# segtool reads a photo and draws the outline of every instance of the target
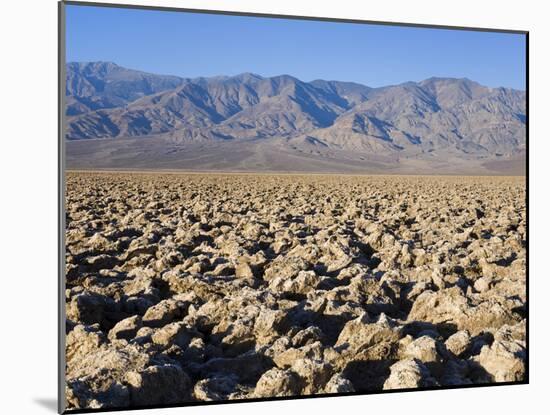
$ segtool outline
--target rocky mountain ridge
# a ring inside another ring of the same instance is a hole
[[[519,154],[525,150],[526,128],[525,92],[506,88],[488,88],[468,79],[436,78],[379,88],[371,88],[356,83],[319,80],[304,82],[289,75],[266,77],[249,73],[232,76],[193,79],[151,74],[126,69],[112,63],[89,63],[71,63],[67,65],[67,139],[72,140],[96,138],[122,138],[163,135],[175,142],[204,142],[226,140],[284,138],[292,145],[308,145],[379,154],[410,152],[426,153],[444,150],[460,155],[495,156]]]

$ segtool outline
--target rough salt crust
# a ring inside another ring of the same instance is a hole
[[[525,377],[526,266],[525,179],[501,177],[445,177],[206,174],[68,173],[66,227],[67,408],[104,408],[181,403],[192,400],[218,400],[473,384],[521,380]]]

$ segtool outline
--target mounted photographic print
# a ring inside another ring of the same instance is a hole
[[[527,76],[528,32],[513,31],[209,11],[64,2],[60,4],[60,412],[195,405],[200,404],[527,383]]]

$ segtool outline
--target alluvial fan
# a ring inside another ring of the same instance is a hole
[[[66,230],[67,404],[69,408],[106,408],[248,398],[370,391],[389,389],[448,386],[524,380],[526,373],[526,214],[524,177],[448,177],[303,175],[93,173],[67,173]]]

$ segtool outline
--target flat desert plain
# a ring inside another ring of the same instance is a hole
[[[129,173],[68,172],[66,178],[66,313],[67,317],[66,366],[68,408],[110,408],[216,400],[374,391],[392,389],[465,385],[526,380],[526,218],[525,177],[480,177]]]

